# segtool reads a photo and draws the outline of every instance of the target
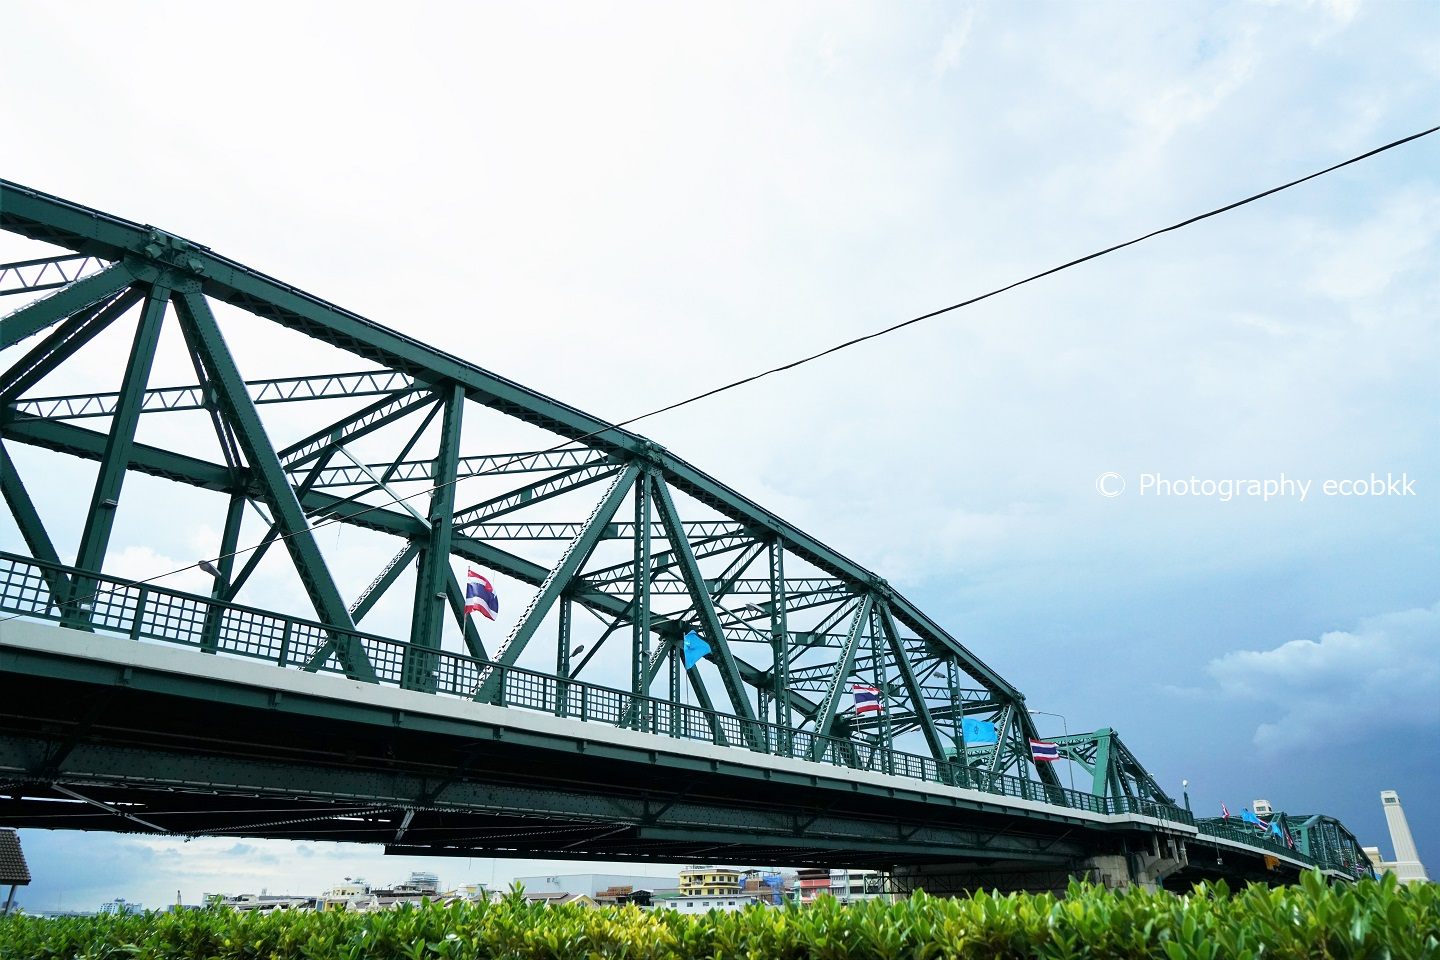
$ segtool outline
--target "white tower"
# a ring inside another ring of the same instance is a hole
[[[1418,856],[1418,852],[1397,794],[1393,789],[1380,792],[1395,855],[1395,861],[1382,864],[1385,868],[1395,873],[1401,883],[1425,882],[1428,878]]]

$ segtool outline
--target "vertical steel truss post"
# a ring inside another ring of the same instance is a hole
[[[792,717],[789,685],[789,637],[786,612],[787,603],[784,570],[784,543],[777,537],[768,542],[771,611],[770,624],[773,660],[772,673],[774,716],[778,739],[775,749],[781,756],[792,756]]]
[[[138,322],[130,354],[85,523],[75,565],[83,571],[100,571],[103,566],[123,484],[128,469],[143,400],[168,305],[169,289],[157,285],[150,288]],[[90,595],[95,591],[95,581],[78,577],[74,585],[74,606],[62,621],[73,627],[87,624]]]
[[[246,503],[245,498],[239,494],[231,494],[227,508],[226,521],[222,534],[217,567],[218,576],[214,578],[211,590],[211,599],[222,600],[226,594],[233,571],[234,561]],[[202,652],[213,653],[217,651],[223,615],[222,609],[210,605],[207,609],[200,648]]]
[[[444,406],[440,440],[434,464],[434,484],[426,517],[429,528],[420,549],[412,611],[411,641],[406,649],[402,683],[408,689],[431,691],[435,689],[436,652],[441,648],[444,620],[454,576],[450,563],[455,486],[465,395],[463,388],[456,383],[438,388]]]
[[[562,595],[559,601],[556,674],[557,678],[556,707],[556,716],[563,717],[568,716],[568,703],[569,681],[571,675],[573,600],[567,595]]]
[[[964,779],[954,785],[969,786],[969,770],[967,746],[964,733],[964,700],[960,693],[958,676],[959,670],[955,657],[949,656],[945,661],[951,709],[953,746],[955,763],[951,770],[959,773]]]
[[[352,678],[374,683],[377,679],[372,666],[354,630],[354,623],[324,560],[297,496],[287,477],[204,296],[188,291],[175,297],[177,313],[192,350],[200,357],[217,392],[217,399],[261,487],[262,494],[281,530],[298,574],[321,620],[337,629],[305,668],[315,671],[335,652],[345,673]]]
[[[887,675],[884,664],[884,632],[880,623],[879,610],[883,602],[878,600],[872,604],[869,626],[872,682],[876,689],[880,706],[880,721],[877,742],[878,748],[871,760],[880,759],[883,772],[890,773],[893,767],[892,748],[889,714],[892,706],[886,681]]]
[[[683,722],[681,706],[682,690],[682,666],[675,636],[671,634],[662,636],[663,649],[668,663],[668,685],[670,712],[669,734],[673,737],[681,736]]]
[[[647,730],[650,719],[643,698],[649,693],[649,678],[647,674],[651,645],[650,570],[652,558],[651,527],[651,489],[649,472],[642,469],[635,486],[634,596],[632,621],[631,690],[635,706],[632,712],[632,721],[636,729]]]

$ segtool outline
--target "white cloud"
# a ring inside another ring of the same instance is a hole
[[[1352,631],[1331,631],[1314,640],[1294,640],[1264,651],[1237,651],[1211,661],[1206,669],[1224,697],[1261,704],[1268,717],[1254,732],[1254,743],[1267,753],[1298,749],[1321,753],[1339,747],[1398,736],[1427,738],[1440,729],[1440,606],[1386,614],[1364,620]]]
[[[977,6],[968,6],[953,22],[942,37],[939,48],[932,64],[932,74],[938,79],[951,72],[960,65],[963,52],[970,38],[977,12]]]

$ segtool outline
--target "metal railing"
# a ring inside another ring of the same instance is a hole
[[[905,752],[872,741],[826,736],[589,683],[440,650],[418,647],[390,638],[100,574],[0,552],[0,609],[8,613],[144,640],[188,646],[207,653],[255,659],[281,667],[343,673],[339,655],[355,643],[366,653],[380,684],[417,687],[439,695],[473,699],[492,670],[500,675],[492,703],[662,736],[746,749],[772,755],[982,791],[993,795],[1103,814],[1133,814],[1193,825],[1191,813],[1177,806],[1130,798],[1109,798],[1009,774],[993,774],[958,762]],[[1265,846],[1264,838],[1236,838],[1255,846]]]

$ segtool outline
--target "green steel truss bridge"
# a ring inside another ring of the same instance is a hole
[[[1079,871],[1113,882],[1179,882],[1210,875],[1283,881],[1314,865],[1346,880],[1369,869],[1353,836],[1330,817],[1287,818],[1290,841],[1195,818],[1162,789],[1111,730],[1060,739],[1062,764],[1032,763],[1028,741],[1038,735],[1021,693],[886,581],[655,443],[171,234],[0,180],[1,277],[0,422],[0,486],[20,541],[0,547],[0,823],[16,826],[365,841],[397,853],[882,866],[934,891],[983,883],[1046,886]],[[219,557],[204,573],[166,579],[163,556],[137,571],[115,532],[162,552]],[[466,566],[494,580],[505,605],[495,624],[464,613]],[[885,710],[857,715],[853,685],[879,687]],[[713,652],[687,668],[681,649],[688,630],[704,638]],[[965,743],[965,718],[993,723],[995,742]],[[1054,769],[1068,762],[1090,782],[1071,790]]]

